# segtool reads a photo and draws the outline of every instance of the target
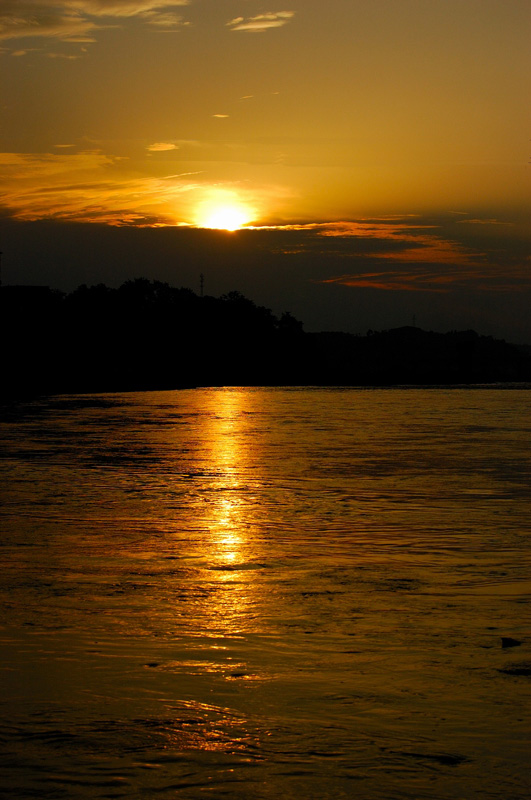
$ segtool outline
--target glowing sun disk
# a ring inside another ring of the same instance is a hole
[[[205,228],[222,229],[230,231],[235,231],[251,221],[252,217],[251,212],[243,207],[232,205],[220,205],[213,207],[211,206],[203,211],[199,220],[199,225]]]

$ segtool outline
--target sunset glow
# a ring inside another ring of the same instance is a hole
[[[202,190],[203,199],[197,204],[193,213],[194,227],[232,231],[237,230],[251,223],[256,217],[256,212],[236,190],[213,187]]]
[[[223,205],[219,206],[210,206],[200,212],[198,219],[198,227],[234,231],[241,228],[252,221],[250,212],[240,206]]]

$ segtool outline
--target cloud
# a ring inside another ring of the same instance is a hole
[[[157,152],[170,151],[178,149],[177,145],[172,143],[161,142],[157,142],[150,145],[145,148],[150,152]]]
[[[437,232],[438,226],[421,220],[417,223],[412,223],[410,218],[385,218],[381,219],[325,223],[316,223],[286,226],[289,230],[313,231],[312,249],[321,251],[324,255],[333,254],[337,256],[389,259],[411,263],[418,262],[427,262],[436,264],[449,263],[470,263],[471,258],[477,259],[482,255],[467,248],[457,242],[447,239]]]
[[[281,192],[278,187],[259,186],[211,179],[200,171],[189,171],[176,174],[165,174],[159,171],[167,159],[151,159],[152,173],[146,175],[144,162],[140,168],[127,158],[108,156],[98,149],[75,152],[61,146],[57,152],[40,154],[0,153],[0,182],[4,190],[0,201],[0,216],[23,221],[49,220],[87,223],[100,222],[115,226],[130,225],[158,227],[195,224],[200,206],[213,201],[229,201],[259,214],[260,202],[269,195],[277,198]],[[169,143],[159,142],[153,144],[165,146]]]
[[[531,286],[531,276],[522,263],[522,259],[503,252],[503,247],[491,252],[455,239],[445,228],[446,220],[419,219],[415,222],[409,217],[329,223],[316,223],[281,226],[275,230],[286,232],[286,242],[275,252],[310,260],[319,259],[324,274],[314,277],[314,282],[360,289],[369,289],[390,292],[420,292],[440,295],[471,288],[484,292],[514,292],[520,286]],[[301,237],[295,240],[292,232]]]
[[[512,225],[512,222],[498,220],[493,218],[489,218],[487,219],[475,219],[457,220],[458,224],[481,225]]]
[[[82,10],[86,13],[96,16],[132,16],[150,11],[155,11],[177,7],[188,6],[191,0],[56,0],[57,5],[65,5]],[[49,4],[49,0],[39,0],[44,4]]]
[[[447,294],[458,289],[468,289],[472,288],[476,291],[489,292],[512,292],[531,287],[531,276],[522,273],[522,270],[517,268],[500,270],[499,265],[483,264],[465,269],[449,265],[437,269],[425,265],[412,269],[375,271],[344,275],[320,281],[321,283],[340,284],[348,287],[389,291],[428,292],[427,293]]]
[[[177,30],[182,27],[189,25],[189,23],[183,20],[182,16],[174,13],[162,13],[158,11],[143,12],[141,16],[148,24],[156,27],[162,32],[171,32]]]
[[[158,177],[147,177],[124,173],[123,167],[117,168],[118,161],[98,151],[86,151],[73,154],[32,154],[0,153],[0,177],[3,187],[2,204],[11,217],[25,221],[47,219],[86,222],[103,222],[113,225],[176,225],[176,203],[181,196],[201,187],[191,173]]]
[[[85,41],[87,33],[92,32],[106,24],[104,20],[137,17],[148,24],[156,26],[164,30],[174,30],[185,24],[180,16],[174,13],[175,8],[188,5],[188,0],[0,0],[0,39],[14,39],[39,37],[56,38],[71,41]]]
[[[237,17],[225,24],[233,31],[258,32],[263,32],[270,29],[285,26],[294,16],[296,12],[290,11],[281,11],[277,12],[269,12],[251,17]]]
[[[50,52],[45,55],[49,58],[56,59],[75,60],[80,58],[81,56],[77,55],[60,53]]]
[[[27,3],[21,0],[20,4],[4,3],[0,5],[0,39],[13,39],[43,37],[66,39],[73,36],[81,36],[94,29],[96,25],[94,21],[87,18],[75,11],[56,7],[48,10],[37,3]]]
[[[502,247],[492,251],[458,241],[445,231],[446,220],[421,220],[415,223],[409,218],[392,218],[349,222],[305,224],[284,226],[284,230],[305,233],[293,249],[282,248],[281,252],[303,256],[321,257],[323,264],[347,267],[342,271],[315,279],[316,283],[343,285],[350,288],[440,294],[448,294],[456,290],[473,290],[485,292],[515,292],[520,287],[531,287],[531,277],[518,254],[509,255]]]

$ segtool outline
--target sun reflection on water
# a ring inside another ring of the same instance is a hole
[[[225,634],[233,634],[248,627],[254,617],[253,608],[257,601],[256,566],[260,559],[253,536],[252,485],[248,475],[254,470],[257,453],[246,434],[247,423],[246,416],[253,396],[244,390],[220,389],[213,393],[212,411],[205,434],[209,462],[212,466],[212,471],[205,489],[207,508],[203,521],[207,535],[204,541],[204,558],[213,577],[214,590],[210,599],[210,617],[216,619],[216,630],[222,628]]]
[[[242,481],[248,457],[240,424],[245,400],[242,392],[222,390],[217,394],[216,414],[212,420],[209,435],[212,462],[216,468],[215,493],[215,500],[211,508],[209,523],[211,542],[215,549],[216,560],[229,565],[244,561],[246,546],[246,523],[245,516],[246,504],[243,495],[245,488]]]
[[[239,503],[232,498],[222,498],[217,509],[215,537],[219,550],[219,556],[228,563],[236,563],[241,556],[243,543],[241,533],[238,527]]]

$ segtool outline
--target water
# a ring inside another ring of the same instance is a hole
[[[229,389],[51,398],[5,408],[0,428],[2,493],[0,569],[1,719],[0,796],[8,798],[225,798],[245,799],[438,798],[528,798],[531,793],[528,752],[531,651],[530,430],[529,389]],[[520,640],[521,645],[502,648],[501,636]]]

